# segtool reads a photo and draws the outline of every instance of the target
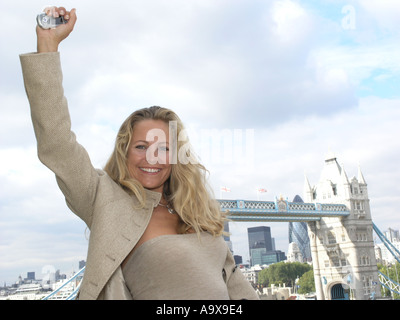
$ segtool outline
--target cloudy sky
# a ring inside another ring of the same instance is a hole
[[[291,200],[298,194],[303,197],[304,172],[312,185],[317,184],[327,152],[333,151],[351,179],[360,165],[368,185],[373,220],[381,230],[400,229],[399,204],[400,114],[400,25],[398,0],[323,0],[315,1],[285,0],[114,0],[110,6],[101,1],[65,1],[61,3],[68,9],[77,8],[78,22],[70,38],[60,46],[63,67],[65,93],[69,102],[74,131],[91,156],[94,165],[102,168],[109,155],[119,126],[130,113],[139,108],[158,104],[175,110],[185,123],[195,149],[210,172],[210,181],[216,195],[231,199],[257,199],[256,188],[263,187],[269,192],[259,195],[260,200],[273,200],[281,194]],[[37,278],[48,265],[67,273],[78,268],[78,261],[86,258],[87,246],[84,223],[68,211],[52,173],[37,160],[35,141],[22,80],[18,54],[36,51],[35,17],[48,2],[16,0],[0,2],[0,36],[2,44],[0,56],[0,282],[9,284],[28,271],[36,271]],[[246,227],[260,224],[230,223],[234,253],[248,259]],[[288,252],[288,226],[284,223],[262,223],[270,226],[278,249]],[[211,147],[212,137],[230,137],[231,141],[219,148]],[[220,194],[221,185],[230,188],[232,192]]]

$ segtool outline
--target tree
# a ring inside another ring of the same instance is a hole
[[[302,275],[299,280],[298,284],[299,286],[298,293],[303,294],[309,293],[311,292],[315,292],[315,284],[313,271],[312,269]]]
[[[258,276],[258,283],[265,287],[275,284],[277,285],[282,284],[293,287],[295,283],[296,278],[301,277],[305,273],[310,270],[312,270],[312,266],[305,263],[295,262],[291,262],[287,263],[283,262],[279,262],[271,265],[267,268],[263,269]]]

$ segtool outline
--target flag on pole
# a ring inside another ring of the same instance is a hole
[[[268,191],[264,188],[258,188],[256,189],[257,193],[257,199],[259,202],[260,198],[260,193],[265,193]]]
[[[220,189],[220,197],[222,200],[222,192],[230,192],[231,191],[230,188],[224,187],[221,186]]]

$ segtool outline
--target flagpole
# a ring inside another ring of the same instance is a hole
[[[256,189],[257,195],[257,200],[260,201],[260,193],[264,193],[268,191],[264,188],[258,188]]]
[[[224,187],[220,187],[220,199],[222,199],[222,192],[230,192],[231,191],[230,188]]]

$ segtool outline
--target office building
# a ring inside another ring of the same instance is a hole
[[[309,262],[312,260],[311,255],[310,240],[308,234],[307,226],[306,222],[289,222],[289,244],[295,243],[299,249],[301,253],[303,260],[302,262]],[[292,202],[302,203],[304,202],[300,196],[296,195]]]
[[[270,264],[278,262],[286,259],[284,252],[278,250],[274,250],[275,248],[272,241],[270,227],[264,226],[256,227],[248,228],[249,251],[250,255],[250,266],[259,265]]]

